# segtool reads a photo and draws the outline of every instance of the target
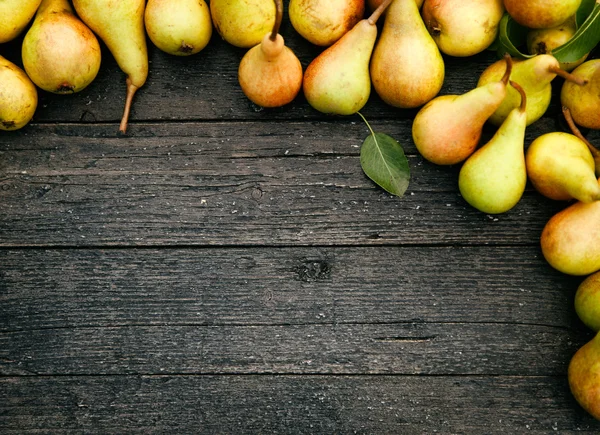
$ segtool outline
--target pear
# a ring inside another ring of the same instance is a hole
[[[595,175],[600,178],[600,151],[585,138],[581,133],[576,125],[571,115],[569,108],[563,105],[562,109],[563,113],[568,124],[574,135],[586,144],[592,155],[594,160],[595,170]]]
[[[1,56],[0,57],[0,130],[10,131],[19,129],[25,126],[32,118],[37,107],[38,97],[36,88],[24,71],[14,64]]]
[[[582,347],[575,353],[570,362],[568,368],[568,381],[572,394],[580,405],[590,414],[596,419],[600,419],[600,333],[597,333],[593,339]]]
[[[572,82],[565,82],[562,87],[561,92],[561,101],[562,105],[568,107],[575,122],[579,125],[587,128],[596,129],[600,129],[600,59],[593,59],[585,62],[576,68],[572,73],[573,76],[587,82],[582,85]]]
[[[557,26],[545,29],[532,29],[527,34],[527,46],[530,54],[552,54],[552,50],[561,46],[571,39],[577,29],[575,16],[572,16],[566,21]],[[577,60],[572,62],[560,62],[559,66],[562,70],[571,71],[585,61],[589,53]]]
[[[473,153],[479,142],[485,122],[494,112],[503,100],[506,94],[506,89],[513,64],[509,55],[505,57],[506,64],[505,73],[501,80],[489,83],[484,86],[476,88],[462,95],[445,95],[436,97],[421,108],[415,117],[412,127],[412,135],[417,149],[424,158],[433,163],[441,165],[452,165],[463,161]]]
[[[116,60],[118,65],[126,75],[127,93],[125,107],[120,126],[121,133],[126,132],[132,100],[136,92],[146,81],[148,73],[148,60],[144,22],[144,16],[145,0],[73,0],[73,6],[80,17],[104,42]]]
[[[595,162],[592,154],[586,143],[574,135],[562,132],[550,132],[537,137],[530,145],[526,154],[527,173],[534,188],[543,195],[554,200],[570,200],[574,198],[583,202],[591,202],[600,199],[600,185],[595,175]]]
[[[98,73],[101,61],[101,53],[100,46],[96,37],[90,29],[74,15],[72,8],[67,0],[43,0],[39,8],[32,26],[28,31],[23,41],[22,48],[22,59],[25,70],[32,81],[43,90],[59,94],[66,94],[78,92],[85,88],[94,80]]]
[[[524,152],[524,142],[526,123],[526,97],[524,92],[518,84],[511,81],[511,85],[517,89],[521,95],[522,103],[520,107],[512,110],[490,141],[470,156],[463,165],[459,174],[459,189],[464,199],[475,208],[485,213],[494,214],[503,213],[514,207],[522,197],[526,186],[527,177]]]
[[[369,73],[369,62],[377,36],[377,20],[392,0],[385,0],[371,16],[358,22],[354,27],[335,43],[326,49],[310,63],[305,72],[303,82],[303,90],[308,103],[317,110],[329,114],[348,115],[356,113],[365,105],[369,98],[371,89],[371,83]]]
[[[546,111],[550,103],[552,92],[551,82],[558,75],[578,83],[583,83],[583,81],[560,69],[559,63],[553,56],[546,54],[541,54],[525,60],[515,60],[510,78],[521,85],[527,96],[527,125],[531,124],[540,118]],[[509,86],[507,90],[507,94],[503,102],[489,120],[493,125],[500,125],[512,110],[520,105],[521,98],[516,90]],[[477,86],[481,86],[500,79],[504,72],[504,62],[500,60],[487,67],[480,76]]]
[[[600,201],[585,203],[578,201],[553,216],[546,224],[542,232],[540,242],[543,254],[547,262],[553,267],[563,273],[576,276],[587,275],[600,270]]]
[[[423,20],[428,30],[442,52],[448,55],[459,57],[471,56],[481,52],[486,49],[493,43],[497,36],[499,23],[504,13],[504,8],[502,0],[425,0],[422,10]]]
[[[212,35],[212,22],[209,9],[204,0],[148,0],[145,11],[145,25],[147,33],[153,44],[166,53],[178,56],[185,56],[197,53],[207,46]]]
[[[15,38],[24,30],[35,14],[42,0],[0,0],[0,44],[7,42]]]
[[[432,99],[439,93],[444,81],[445,67],[443,59],[436,44],[427,30],[420,15],[419,10],[414,0],[394,0],[387,11],[381,36],[374,49],[370,67],[371,78],[375,90],[384,102],[395,107],[404,108],[413,108],[421,106]]]
[[[367,0],[367,6],[368,10],[373,11],[375,11],[380,4],[385,0]],[[415,0],[416,4],[419,9],[422,7],[424,0]]]
[[[211,0],[210,5],[211,17],[216,30],[223,39],[234,46],[242,48],[250,48],[260,43],[265,34],[271,30],[275,21],[276,9],[273,0]]]
[[[585,279],[578,287],[575,297],[574,305],[577,314],[582,322],[587,326],[596,332],[600,331],[600,272],[596,272]]]
[[[254,103],[263,107],[279,107],[291,102],[299,92],[302,86],[303,73],[301,63],[292,50],[285,46],[283,37],[278,33],[282,18],[283,12],[282,0],[276,0],[277,10],[276,22],[272,31],[264,37],[260,44],[250,49],[242,59],[238,71],[238,77],[240,85],[245,95]]]
[[[290,0],[289,5],[289,17],[293,27],[300,35],[312,43],[319,46],[330,46],[339,39],[364,17],[365,5],[365,0]]]
[[[576,13],[581,3],[581,0],[503,0],[508,14],[518,23],[524,26],[532,29],[545,28],[550,28],[561,24]]]

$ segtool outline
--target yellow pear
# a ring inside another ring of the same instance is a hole
[[[515,21],[523,26],[534,29],[539,28],[550,28],[561,24],[576,13],[581,3],[581,0],[503,0],[505,6],[508,13]]]
[[[581,126],[593,129],[600,129],[600,59],[593,59],[585,62],[572,71],[573,76],[585,81],[584,84],[566,81],[563,85],[561,92],[561,101],[562,105],[568,107],[575,123]]]
[[[0,0],[0,44],[10,41],[20,34],[31,20],[35,14],[42,0]]]
[[[271,30],[275,21],[276,9],[273,0],[211,0],[210,5],[211,17],[216,30],[224,40],[233,45],[242,48],[250,48],[260,43],[265,34]]]
[[[0,130],[10,131],[19,129],[25,126],[32,118],[37,107],[38,97],[36,88],[24,71],[0,55]]]
[[[600,332],[593,339],[578,350],[571,359],[568,369],[568,381],[572,394],[580,405],[595,418],[600,420]]]

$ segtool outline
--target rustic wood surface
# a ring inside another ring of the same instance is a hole
[[[546,221],[566,204],[545,199],[530,187],[514,210],[497,217],[480,213],[464,202],[457,189],[458,167],[438,167],[423,160],[413,145],[409,130],[416,110],[398,110],[384,104],[374,93],[362,112],[376,130],[390,134],[405,147],[413,176],[406,196],[395,198],[375,186],[361,171],[358,151],[369,131],[358,116],[329,117],[312,110],[301,95],[289,106],[265,111],[248,102],[237,84],[236,68],[245,50],[230,47],[215,34],[207,49],[190,58],[173,58],[150,46],[150,77],[135,99],[127,136],[116,135],[124,101],[124,77],[104,45],[101,72],[91,87],[76,95],[58,96],[40,92],[40,104],[32,123],[20,131],[0,134],[0,433],[328,433],[599,433],[600,424],[579,407],[569,390],[565,372],[572,354],[592,337],[574,313],[573,296],[582,278],[563,275],[547,265],[539,250],[539,235]],[[467,59],[446,58],[446,80],[441,94],[465,92],[475,86],[480,72],[497,59],[494,52],[485,52]],[[561,81],[555,80],[553,102],[546,115],[527,129],[526,144],[544,132],[565,130],[557,99]],[[305,67],[321,50],[300,39],[286,18],[281,31]],[[0,54],[19,64],[20,38],[0,46]],[[600,132],[583,130],[590,140],[600,144]],[[486,125],[484,140],[495,131]]]

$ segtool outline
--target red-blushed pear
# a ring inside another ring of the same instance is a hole
[[[577,125],[592,129],[600,129],[600,59],[593,59],[585,62],[572,71],[572,75],[585,82],[583,84],[565,81],[561,90],[561,101],[562,105],[568,107],[574,120]]]
[[[334,44],[325,50],[310,63],[304,74],[303,87],[304,94],[309,104],[318,111],[329,114],[348,115],[356,113],[365,105],[369,98],[371,90],[371,82],[369,74],[369,62],[377,36],[377,20],[385,9],[390,4],[391,0],[387,0],[367,19],[361,20],[348,32]]]
[[[568,381],[572,394],[580,405],[590,414],[595,418],[600,420],[600,332],[593,339],[578,350],[571,359],[568,369]]]
[[[0,55],[0,102],[0,130],[8,131],[15,130],[22,128],[32,119],[38,104],[38,96],[36,87],[24,71],[14,64]]]
[[[576,312],[583,323],[591,329],[597,332],[600,332],[600,272],[596,272],[585,279],[578,287],[575,297],[574,305]]]
[[[415,118],[412,127],[412,136],[418,151],[424,158],[433,163],[441,165],[452,165],[463,161],[473,153],[479,142],[485,122],[497,108],[504,99],[512,65],[511,57],[507,55],[505,59],[505,74],[500,80],[472,90],[462,95],[445,95],[436,97],[420,109]]]
[[[35,14],[42,0],[0,0],[0,44],[10,41],[18,36],[24,30]]]
[[[285,46],[283,37],[278,33],[282,18],[283,12],[282,0],[275,0],[277,8],[276,20],[273,30],[265,35],[261,43],[248,51],[243,57],[238,70],[238,79],[243,92],[252,102],[263,107],[279,107],[291,102],[299,92],[302,86],[303,73],[301,63],[292,50]]]
[[[503,0],[508,14],[518,23],[526,27],[535,29],[542,28],[550,28],[561,24],[576,13],[581,3],[581,0]]]
[[[94,31],[104,42],[114,57],[122,71],[126,74],[127,93],[124,111],[120,127],[121,134],[126,132],[132,101],[137,90],[145,84],[148,74],[148,58],[146,42],[146,33],[144,25],[144,16],[145,0],[73,0],[73,5],[77,13],[84,23]]]

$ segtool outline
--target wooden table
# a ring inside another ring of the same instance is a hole
[[[543,260],[538,237],[546,221],[566,204],[547,200],[530,188],[513,211],[497,216],[482,214],[465,203],[457,189],[458,167],[438,167],[421,159],[409,135],[415,110],[394,110],[374,95],[362,112],[377,131],[391,134],[406,148],[413,177],[405,197],[393,197],[375,186],[361,171],[358,152],[369,131],[358,116],[328,117],[313,110],[301,95],[288,107],[264,111],[246,100],[237,83],[237,67],[245,50],[230,47],[215,35],[206,50],[190,58],[174,58],[150,47],[150,77],[135,99],[128,137],[116,137],[124,99],[124,77],[105,47],[101,73],[90,87],[75,96],[55,96],[42,92],[34,121],[21,131],[0,135],[0,433],[382,433],[599,433],[600,423],[584,412],[571,396],[565,374],[572,354],[593,336],[576,317],[572,302],[580,278],[559,274]],[[497,58],[488,52],[466,59],[447,58],[447,78],[441,94],[465,92],[475,86],[480,72]],[[527,129],[527,144],[544,132],[564,129],[557,96],[561,83],[556,80],[554,100],[546,116]],[[321,51],[299,38],[286,20],[282,32],[305,66]],[[19,62],[20,39],[0,47],[0,54]],[[600,133],[583,131],[599,145]],[[486,139],[495,129],[486,126]]]

